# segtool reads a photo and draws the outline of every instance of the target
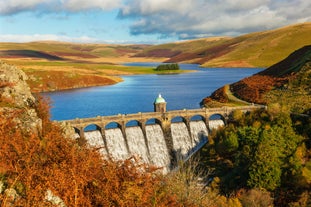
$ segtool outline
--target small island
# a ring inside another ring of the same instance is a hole
[[[155,70],[158,71],[174,70],[179,70],[180,68],[178,64],[176,63],[172,63],[168,64],[162,64],[157,66]]]

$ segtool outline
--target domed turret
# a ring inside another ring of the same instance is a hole
[[[162,94],[159,94],[157,98],[156,98],[154,103],[165,103],[166,102],[164,98],[160,95]]]
[[[154,111],[157,112],[166,112],[166,102],[165,100],[161,95],[160,93],[156,99],[155,98],[154,105]]]

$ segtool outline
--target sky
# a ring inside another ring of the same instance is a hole
[[[138,44],[142,43],[155,44],[198,38],[220,36],[235,36],[258,31],[269,30],[292,24],[307,22],[311,22],[311,0],[305,0],[0,0],[0,42],[19,42],[42,41],[48,40],[85,43],[93,43]]]

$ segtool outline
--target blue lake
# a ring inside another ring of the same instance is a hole
[[[197,71],[191,73],[164,75],[140,75],[122,76],[124,81],[114,85],[108,86],[94,87],[56,92],[44,93],[43,96],[49,97],[52,102],[51,114],[53,120],[65,120],[69,119],[90,117],[121,114],[127,114],[141,112],[149,112],[153,111],[153,102],[160,92],[167,103],[167,110],[188,109],[200,108],[199,104],[202,99],[209,95],[218,88],[226,84],[232,83],[263,70],[262,68],[201,68],[197,65],[191,64],[180,64],[181,69],[191,69]],[[159,65],[158,63],[131,63],[126,65],[153,66]]]

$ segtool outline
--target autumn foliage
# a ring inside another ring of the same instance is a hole
[[[51,91],[58,90],[62,90],[76,88],[95,86],[104,85],[109,85],[114,84],[117,82],[111,78],[103,76],[92,74],[79,74],[75,72],[55,71],[34,71],[36,72],[27,71],[27,75],[30,77],[33,77],[28,80],[28,83],[31,88],[33,92]]]
[[[166,194],[162,189],[161,177],[154,174],[152,169],[142,164],[138,164],[131,159],[121,162],[115,162],[102,159],[100,155],[95,149],[91,149],[86,146],[79,146],[74,140],[67,138],[63,138],[60,127],[49,121],[48,116],[47,105],[42,103],[37,106],[40,117],[43,121],[43,130],[38,133],[26,132],[17,127],[15,121],[23,113],[22,109],[8,119],[2,112],[0,115],[0,144],[1,148],[0,155],[0,180],[3,185],[0,194],[0,202],[1,206],[53,206],[57,205],[76,206],[181,206],[177,201],[173,195]],[[52,192],[54,197],[58,197],[58,203],[54,200],[48,199],[47,192]]]
[[[279,78],[266,75],[260,75],[258,74],[244,79],[231,85],[230,90],[238,97],[249,102],[254,103],[265,103],[265,101],[263,95],[268,92],[272,90],[275,87],[279,87],[285,83],[288,82],[288,78]]]

